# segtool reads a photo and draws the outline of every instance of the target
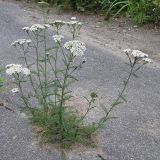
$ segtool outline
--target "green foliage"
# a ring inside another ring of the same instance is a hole
[[[58,6],[58,8],[61,8],[66,9],[64,8],[69,8],[83,12],[88,12],[103,13],[105,16],[105,20],[107,20],[111,17],[113,18],[115,17],[123,11],[124,12],[129,16],[131,17],[131,19],[134,23],[141,24],[147,22],[159,22],[160,18],[160,0],[44,0],[47,2]]]
[[[160,19],[160,8],[159,3],[158,1],[160,0],[155,1],[151,0],[136,0],[132,1],[134,0],[129,0],[128,11],[127,13],[131,16],[132,21],[138,24],[141,24],[148,21],[153,21],[158,22]]]
[[[126,9],[126,8],[128,5],[128,1],[126,0],[121,1],[115,0],[113,2],[109,2],[109,7],[106,12],[105,15],[105,20],[108,20],[110,17],[112,13],[113,15],[113,19],[115,17],[121,12],[125,9]]]
[[[59,111],[60,113],[60,107],[58,106],[52,106],[52,111],[51,109],[50,114],[48,114],[41,109],[35,110],[37,109],[32,110],[30,117],[29,115],[32,124],[36,126],[41,128],[41,132],[38,134],[40,139],[40,142],[45,143],[61,143],[61,140],[64,140],[63,141],[62,146],[60,147],[67,149],[72,145],[76,143],[78,143],[89,146],[93,146],[94,147],[95,145],[91,138],[91,136],[95,128],[94,129],[94,125],[89,125],[87,126],[82,123],[79,123],[79,121],[80,117],[70,111],[65,111],[63,114],[63,138],[61,139],[61,128],[59,121],[60,117]]]

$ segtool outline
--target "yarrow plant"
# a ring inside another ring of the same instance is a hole
[[[76,17],[72,17],[70,22],[60,21],[62,20],[56,20],[52,22],[43,24],[35,24],[30,27],[22,27],[30,39],[19,39],[11,44],[22,54],[25,65],[17,64],[10,64],[6,66],[6,72],[9,76],[13,76],[16,87],[12,89],[12,92],[19,94],[23,103],[24,107],[29,115],[31,122],[36,126],[41,128],[39,136],[43,142],[53,142],[51,143],[60,142],[61,148],[66,148],[76,143],[81,143],[85,145],[95,145],[91,138],[93,133],[103,126],[107,120],[111,118],[110,114],[116,106],[127,100],[123,95],[132,76],[136,74],[139,69],[146,64],[151,62],[147,54],[137,50],[125,49],[124,52],[127,56],[129,60],[130,71],[127,79],[124,81],[122,90],[119,92],[118,96],[111,105],[109,109],[104,105],[101,106],[105,114],[97,123],[89,124],[85,124],[84,121],[89,112],[94,109],[96,100],[98,96],[95,92],[91,93],[89,98],[84,97],[88,103],[88,107],[85,113],[81,115],[74,113],[68,105],[72,97],[72,92],[71,85],[78,80],[75,74],[82,66],[86,61],[85,55],[86,49],[86,44],[79,39],[79,33],[82,23],[77,21]],[[66,41],[64,39],[64,35],[61,34],[63,26],[67,26],[72,36],[72,40]],[[25,91],[25,87],[23,87],[28,85],[29,91]],[[48,36],[52,33],[52,37]],[[33,103],[34,100],[38,103]]]

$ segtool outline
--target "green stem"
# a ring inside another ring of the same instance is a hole
[[[69,61],[66,66],[66,70],[64,74],[64,79],[62,87],[61,97],[60,104],[59,119],[60,125],[61,139],[61,144],[63,147],[63,137],[64,139],[63,134],[64,129],[63,124],[64,123],[63,120],[64,106],[65,101],[64,103],[64,95],[66,87],[66,83],[68,78],[68,73],[70,65],[72,61],[73,55],[71,55],[68,59]]]
[[[37,42],[35,47],[36,51],[36,60],[37,74],[40,86],[41,92],[43,97],[44,105],[44,109],[46,112],[46,101],[45,96],[43,90],[42,84],[40,76],[39,62],[39,61],[38,46],[39,48],[38,36],[38,32],[36,35],[36,40]]]
[[[44,101],[45,105],[44,103],[45,107],[47,107],[48,108],[46,99],[47,89],[47,55],[46,54],[47,50],[46,37],[46,30],[44,30],[44,42],[45,56],[45,63],[44,61],[45,65],[45,69],[44,67],[45,74],[44,72],[45,76],[45,84],[44,82],[45,88],[45,97]]]
[[[57,83],[58,79],[57,74],[57,58],[58,48],[56,49],[55,58],[55,63],[54,64],[55,70],[54,74],[56,82],[55,91],[55,107],[57,104],[57,91],[58,93],[57,88]]]
[[[77,124],[81,123],[85,118],[91,109],[93,109],[93,107],[91,107],[93,100],[92,98],[89,102],[88,100],[89,104],[89,106],[87,110],[83,116],[78,120]],[[76,137],[78,133],[78,126],[76,126],[75,134],[74,136],[76,139]]]
[[[105,117],[106,117],[102,122],[98,124],[98,126],[94,129],[93,133],[94,132],[104,124],[108,118],[107,118],[112,111],[117,105],[120,99],[122,98],[123,94],[125,91],[127,87],[133,73],[135,64],[136,64],[136,59],[135,61],[131,67],[131,68],[130,72],[126,81],[124,81],[124,84],[122,89],[118,96],[115,100],[111,105],[111,107],[107,113]]]
[[[127,87],[130,79],[133,73],[134,65],[131,69],[131,70],[127,79],[124,83],[124,86],[122,90],[115,101],[112,103],[111,107],[108,112],[108,116],[109,114],[113,109],[115,106],[115,104],[117,104],[123,95],[123,94]]]

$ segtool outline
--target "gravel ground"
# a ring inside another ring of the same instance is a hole
[[[139,72],[140,77],[131,82],[127,92],[128,102],[124,104],[119,108],[115,110],[114,115],[120,117],[116,120],[110,121],[98,135],[99,143],[99,148],[94,150],[86,148],[80,146],[73,149],[68,154],[70,160],[99,160],[97,154],[101,154],[108,160],[160,160],[160,77],[160,64],[155,63],[143,69]],[[34,134],[32,133],[31,128],[25,115],[20,112],[20,104],[17,97],[10,94],[1,95],[1,99],[6,100],[6,106],[14,109],[14,113],[1,107],[0,110],[0,160],[59,160],[59,154],[54,148],[48,149],[40,148],[37,144]],[[75,93],[86,94],[94,90],[100,95],[102,95],[105,103],[110,103],[115,97],[120,86],[126,75],[127,69],[125,65],[126,60],[124,56],[117,55],[97,44],[97,45],[91,41],[87,43],[88,50],[86,54],[87,62],[84,67],[77,76],[79,77],[80,81],[77,88],[75,88]],[[35,16],[35,12],[27,11],[19,7],[19,5],[3,1],[0,0],[0,58],[0,63],[2,67],[9,63],[21,63],[18,53],[10,45],[11,42],[18,38],[23,38],[25,36],[21,29],[21,28],[34,22],[29,17]],[[100,116],[98,107],[89,117],[89,121],[94,120]],[[40,19],[36,17],[34,21],[38,21]]]

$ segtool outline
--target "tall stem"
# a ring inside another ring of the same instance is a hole
[[[109,116],[109,114],[113,109],[115,106],[119,101],[122,97],[124,92],[125,92],[126,89],[128,85],[130,79],[133,73],[134,66],[130,68],[132,69],[131,70],[127,79],[124,83],[123,87],[120,93],[116,99],[112,104],[110,109],[109,109],[108,114]]]
[[[109,110],[105,116],[105,119],[100,123],[98,125],[94,130],[93,132],[94,132],[104,124],[108,118],[109,115],[112,111],[119,103],[120,99],[123,97],[123,93],[124,93],[127,87],[132,75],[134,71],[134,67],[136,63],[136,60],[133,64],[132,66],[131,64],[131,69],[127,79],[128,80],[124,81],[124,84],[122,89],[118,96],[111,105],[110,109]]]
[[[45,103],[46,105],[46,100],[43,90],[43,88],[40,76],[39,62],[39,54],[38,51],[39,43],[38,39],[39,41],[38,36],[38,32],[36,35],[36,47],[35,45],[36,53],[36,60],[37,74],[40,86],[41,92],[43,97],[44,105],[44,109],[46,112],[46,106]]]
[[[54,68],[55,66],[54,74],[56,82],[55,85],[56,83],[55,88],[55,92],[54,90],[55,94],[55,107],[57,104],[57,83],[58,79],[57,74],[57,57],[58,49],[57,47],[55,55],[55,59]]]
[[[63,123],[64,123],[63,120],[64,106],[64,95],[66,87],[66,83],[68,78],[68,74],[69,68],[73,58],[73,55],[71,55],[71,57],[70,55],[68,59],[69,61],[66,66],[66,69],[64,75],[64,79],[62,87],[61,97],[60,104],[59,119],[60,124],[61,138],[61,145],[63,145],[63,130],[64,132]]]
[[[45,105],[44,103],[45,107],[47,107],[48,108],[46,100],[47,88],[47,53],[46,55],[47,50],[46,37],[46,30],[44,30],[44,42],[45,56],[45,63],[44,61],[45,65],[44,71],[45,73],[44,72],[45,78],[45,83],[44,81],[45,89],[45,97],[44,101]]]

